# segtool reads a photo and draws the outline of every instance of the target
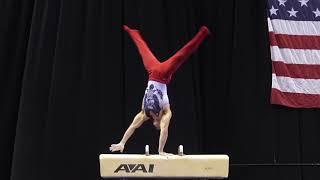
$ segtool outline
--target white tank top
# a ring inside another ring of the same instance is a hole
[[[149,80],[148,83],[147,87],[145,91],[145,94],[144,99],[147,96],[153,95],[157,95],[156,96],[159,101],[159,105],[162,110],[165,105],[169,104],[169,99],[167,93],[167,88],[166,84],[151,80]]]

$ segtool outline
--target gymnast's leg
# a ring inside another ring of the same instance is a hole
[[[142,58],[143,62],[144,65],[147,71],[149,72],[151,68],[152,67],[156,65],[160,64],[160,63],[153,54],[146,43],[143,39],[138,30],[132,29],[131,30],[128,26],[124,25],[123,27],[125,31],[127,31],[130,36],[134,42]]]
[[[206,26],[202,26],[199,30],[197,34],[183,47],[171,57],[169,59],[162,63],[163,69],[165,72],[166,70],[166,74],[171,75],[187,60],[189,56],[195,52],[201,43],[205,38],[206,36],[210,34],[210,32]]]

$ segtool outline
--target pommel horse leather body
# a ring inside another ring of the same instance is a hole
[[[155,155],[127,154],[101,154],[99,158],[100,160],[100,169],[101,177],[107,178],[136,177],[145,177],[172,178],[227,178],[229,169],[229,157],[226,155],[171,155],[169,156]]]

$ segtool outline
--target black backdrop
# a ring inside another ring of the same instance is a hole
[[[72,0],[1,0],[0,5],[1,14],[0,45],[0,160],[0,180],[7,180],[100,179],[99,174],[98,154],[107,152],[109,144],[118,142],[134,116],[139,110],[147,79],[141,60],[133,43],[121,28],[122,23],[139,29],[157,57],[164,59],[170,56],[193,36],[201,25],[206,25],[212,30],[212,36],[206,39],[199,49],[177,72],[168,88],[173,115],[168,141],[165,149],[170,152],[176,152],[179,144],[184,144],[186,154],[224,153],[230,156],[230,179],[271,179],[312,180],[320,178],[320,111],[316,109],[293,109],[270,105],[271,67],[265,13],[265,1],[249,0],[245,1],[229,0],[218,1],[210,0],[157,0],[153,1],[143,0]],[[145,144],[150,144],[153,154],[157,151],[158,133],[150,123],[146,123],[138,130],[126,145],[125,153],[143,153]]]

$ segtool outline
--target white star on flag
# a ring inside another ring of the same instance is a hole
[[[268,11],[270,11],[270,15],[275,14],[273,15],[277,15],[277,13],[278,9],[276,9],[272,6],[270,10]]]
[[[292,8],[290,11],[286,11],[290,14],[289,18],[290,17],[292,16],[297,17],[296,14],[298,11],[296,11]]]
[[[308,4],[309,0],[299,0],[300,4],[301,2],[301,7],[305,5],[307,8],[307,2]]]
[[[285,6],[285,2],[286,4],[287,0],[278,0],[279,4],[279,7],[281,5]]]
[[[317,7],[316,11],[311,11],[315,14],[315,18],[316,17],[320,16],[320,12],[318,8]]]

